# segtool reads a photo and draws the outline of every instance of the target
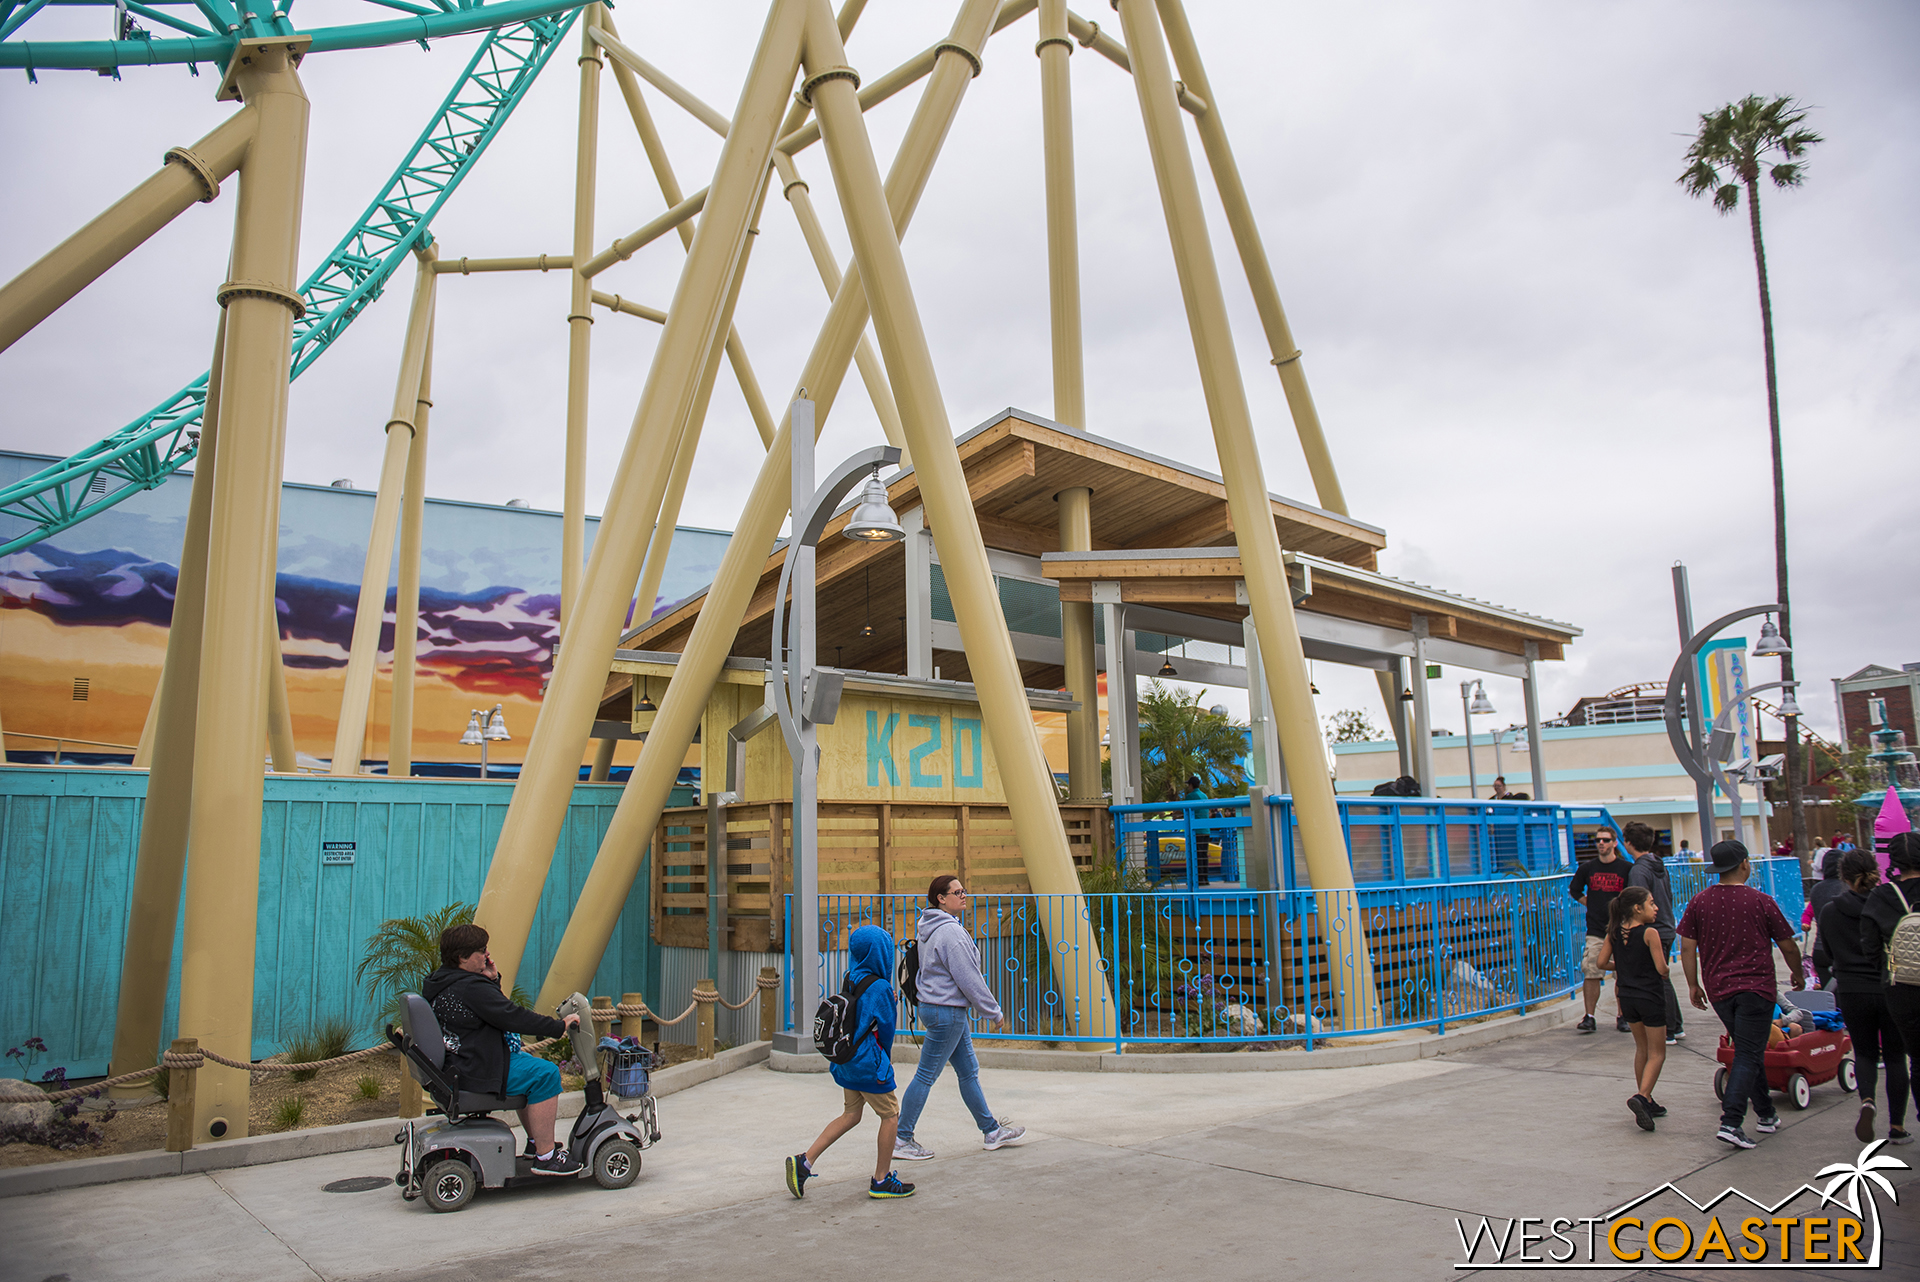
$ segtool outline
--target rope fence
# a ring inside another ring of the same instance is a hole
[[[204,1048],[186,1050],[170,1049],[161,1052],[157,1065],[116,1075],[78,1087],[44,1093],[48,1103],[96,1097],[115,1087],[141,1081],[151,1081],[159,1071],[195,1072],[209,1062],[251,1073],[276,1074],[303,1072],[313,1073],[381,1055],[399,1054],[397,1048],[387,1043],[315,1062],[239,1061]],[[659,1026],[675,1026],[698,1014],[702,1015],[700,1033],[701,1058],[711,1058],[713,1051],[713,1007],[720,1006],[737,1012],[757,1000],[764,1002],[782,983],[770,967],[764,969],[747,995],[739,1003],[727,1002],[707,979],[692,991],[690,1005],[673,1019],[663,1018],[643,1001],[593,1007],[590,1014],[595,1025],[652,1019]],[[562,1039],[556,1037],[522,1042],[521,1049],[528,1052],[540,1050]]]

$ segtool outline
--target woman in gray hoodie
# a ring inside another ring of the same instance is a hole
[[[969,1018],[975,1012],[990,1020],[993,1030],[1005,1032],[1010,1026],[985,979],[978,950],[958,915],[965,909],[968,893],[955,875],[945,873],[932,879],[927,895],[929,908],[922,913],[916,931],[919,962],[916,983],[919,999],[917,1015],[925,1030],[916,1074],[905,1092],[894,1151],[896,1161],[928,1160],[936,1155],[914,1139],[915,1127],[933,1085],[950,1059],[955,1068],[961,1095],[983,1136],[983,1148],[993,1150],[1022,1139],[1025,1128],[1001,1124],[989,1110],[978,1081],[978,1064],[972,1045]]]

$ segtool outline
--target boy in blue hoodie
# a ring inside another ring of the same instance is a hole
[[[843,1089],[844,1112],[828,1124],[806,1152],[785,1159],[787,1188],[796,1198],[803,1197],[805,1182],[814,1175],[813,1165],[830,1145],[859,1125],[864,1106],[871,1106],[880,1123],[877,1160],[868,1195],[875,1199],[912,1197],[915,1185],[902,1182],[891,1168],[899,1117],[899,1105],[890,1054],[896,1029],[897,998],[891,982],[895,967],[894,939],[885,929],[867,924],[853,931],[849,943],[851,965],[847,979],[854,986],[867,976],[876,977],[860,996],[857,1011],[859,1048],[848,1063],[830,1065],[831,1076]]]

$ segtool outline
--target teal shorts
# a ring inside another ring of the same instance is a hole
[[[510,1055],[506,1086],[508,1096],[524,1096],[529,1104],[536,1104],[556,1097],[561,1093],[562,1083],[560,1071],[557,1065],[543,1058],[522,1052]]]

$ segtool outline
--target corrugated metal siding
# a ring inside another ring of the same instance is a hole
[[[373,1044],[377,1014],[353,977],[367,937],[387,918],[433,912],[455,900],[477,901],[514,785],[509,782],[361,780],[271,776],[265,784],[255,969],[254,1056],[270,1056],[317,1018],[344,1015],[365,1031],[360,1044]],[[8,978],[0,988],[0,1034],[10,1046],[37,1034],[50,1048],[38,1067],[64,1065],[72,1076],[98,1075],[107,1069],[146,775],[143,770],[0,768],[0,962]],[[528,943],[520,977],[522,988],[538,988],[622,792],[618,784],[577,785]],[[650,1003],[659,1000],[658,947],[648,939],[648,877],[637,877],[591,990],[596,993],[645,992]],[[321,841],[355,841],[355,864],[321,866]],[[165,1036],[175,1034],[180,947],[177,930]]]
[[[660,1001],[656,1004],[650,997],[650,1006],[670,1018],[679,1015],[691,1001],[690,994],[697,980],[708,977],[708,957],[707,950],[666,946],[659,948]],[[761,967],[772,966],[779,974],[783,963],[780,953],[734,952],[722,950],[718,987],[724,1002],[738,1002],[754,991]],[[758,1039],[760,1019],[757,1001],[735,1012],[722,1005],[717,1009],[716,1040],[735,1047]],[[660,1041],[680,1044],[693,1044],[696,1040],[696,1015],[676,1025],[661,1027]]]

